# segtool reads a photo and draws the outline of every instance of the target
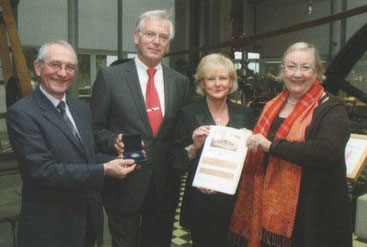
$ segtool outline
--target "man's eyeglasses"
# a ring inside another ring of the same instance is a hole
[[[63,66],[64,66],[66,72],[71,73],[75,72],[76,70],[76,66],[72,64],[68,64],[64,65],[59,62],[51,62],[47,63],[43,61],[41,62],[45,64],[54,71],[58,71],[62,70]]]
[[[299,70],[301,71],[299,72],[305,73],[309,72],[314,69],[313,67],[306,65],[298,66],[291,64],[290,65],[286,65],[282,67],[284,68],[291,72],[295,72],[294,73],[298,71]]]
[[[169,40],[169,36],[165,34],[158,34],[154,32],[148,31],[146,32],[138,31],[147,37],[146,38],[150,39],[148,40],[152,40],[158,35],[160,41],[164,43],[168,42]]]

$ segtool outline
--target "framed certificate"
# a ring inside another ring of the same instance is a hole
[[[367,135],[365,135],[351,134],[351,136],[347,144],[345,151],[345,156],[347,172],[347,177],[348,181],[352,182],[356,182],[358,178],[366,163],[367,157]]]

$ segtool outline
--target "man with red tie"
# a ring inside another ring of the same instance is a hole
[[[104,204],[109,220],[109,227],[112,238],[112,245],[126,247],[149,246],[170,247],[176,198],[175,191],[178,178],[173,172],[167,156],[172,139],[177,110],[184,105],[187,99],[189,81],[187,77],[161,64],[162,59],[166,52],[174,35],[174,29],[166,11],[157,10],[146,12],[139,17],[134,35],[134,39],[137,49],[137,57],[126,63],[102,69],[98,73],[93,89],[91,105],[93,117],[94,136],[98,150],[110,154],[123,153],[123,134],[129,134],[140,133],[144,142],[148,161],[128,176],[122,181],[111,179],[105,179]]]

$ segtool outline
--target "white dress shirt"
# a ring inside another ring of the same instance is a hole
[[[43,89],[42,85],[40,85],[40,89],[43,94],[48,98],[58,111],[57,107],[60,101],[60,100],[55,97],[51,95],[45,90]],[[72,116],[69,108],[66,102],[66,96],[65,93],[61,101],[64,101],[65,103],[65,110],[68,117],[71,121],[74,127],[77,131],[77,132],[79,136],[79,132],[77,127]]]
[[[163,71],[161,63],[160,63],[153,69],[156,69],[156,72],[154,76],[154,84],[157,90],[161,108],[162,116],[163,117],[164,117],[165,111],[165,105],[164,88]],[[143,96],[144,96],[144,100],[146,100],[146,92],[147,84],[149,77],[147,71],[149,68],[139,60],[137,56],[136,56],[134,60],[135,60],[136,67]]]

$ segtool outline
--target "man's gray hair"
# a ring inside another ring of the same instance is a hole
[[[48,49],[50,46],[55,44],[60,45],[68,49],[73,53],[75,60],[75,64],[76,66],[78,62],[77,57],[77,56],[73,48],[67,41],[61,40],[56,40],[58,41],[54,41],[48,42],[41,46],[41,48],[40,48],[36,59],[40,61],[43,61],[48,55]]]
[[[140,34],[143,30],[142,29],[144,26],[147,19],[166,20],[167,20],[169,24],[170,35],[170,39],[171,41],[174,37],[174,27],[171,20],[169,18],[169,14],[164,10],[154,10],[152,11],[148,11],[139,16],[139,17],[136,23],[136,27],[135,31],[139,32]]]

